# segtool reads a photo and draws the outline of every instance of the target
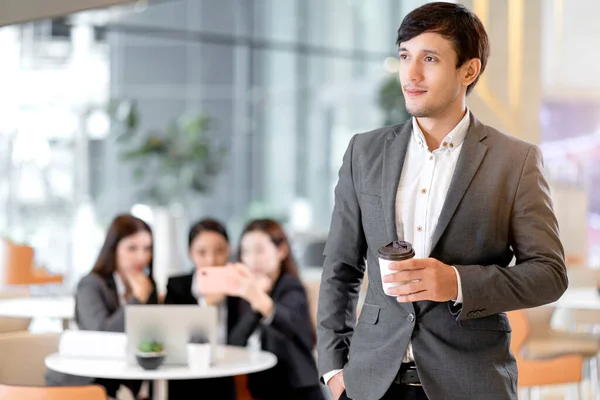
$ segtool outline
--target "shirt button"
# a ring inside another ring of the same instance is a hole
[[[418,226],[417,229],[418,232],[422,232],[423,228],[420,226]]]
[[[454,144],[452,143],[450,143],[450,147],[453,148],[454,146]]]
[[[429,158],[429,160],[433,160],[435,158],[431,155]]]
[[[424,187],[421,191],[422,194],[426,194],[427,193],[427,189],[425,188]]]
[[[409,323],[413,323],[415,319],[415,318],[414,314],[410,313],[407,318],[407,319]]]
[[[447,147],[448,145],[447,141],[446,143],[445,141],[443,144],[443,147]]]

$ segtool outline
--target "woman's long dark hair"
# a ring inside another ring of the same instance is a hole
[[[281,225],[277,221],[269,219],[258,219],[252,221],[246,225],[241,234],[242,238],[246,234],[251,232],[258,231],[262,232],[268,235],[274,245],[278,247],[283,246],[287,247],[287,255],[281,262],[280,275],[287,274],[298,277],[298,270],[297,265],[291,251],[291,247],[288,239]],[[238,259],[241,260],[241,245],[238,254]]]
[[[189,232],[188,239],[188,247],[191,248],[191,246],[196,237],[202,233],[207,232],[213,232],[221,235],[229,244],[229,238],[225,226],[220,222],[214,219],[210,218],[205,218],[192,225]]]
[[[116,250],[119,243],[124,238],[142,231],[148,232],[152,237],[152,231],[148,224],[142,220],[129,214],[124,214],[116,217],[111,224],[100,252],[92,270],[95,273],[104,277],[108,277],[115,272],[117,267],[116,256]],[[149,264],[150,276],[152,276],[152,257]]]

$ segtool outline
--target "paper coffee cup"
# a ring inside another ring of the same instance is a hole
[[[383,276],[396,272],[398,272],[389,269],[390,264],[396,262],[409,259],[414,257],[415,253],[410,242],[403,241],[393,241],[379,248],[378,253],[380,272],[384,293],[388,294],[388,289],[402,284],[401,282],[391,283],[387,283],[383,282]]]
[[[211,346],[208,342],[203,344],[187,344],[188,367],[195,370],[201,371],[208,369],[211,363]]]

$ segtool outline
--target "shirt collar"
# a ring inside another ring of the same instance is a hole
[[[442,141],[439,148],[435,150],[445,150],[452,151],[460,146],[466,136],[470,122],[470,111],[468,108],[464,116],[459,122]],[[412,131],[415,142],[423,149],[427,149],[427,144],[423,133],[417,121],[416,117],[412,117]]]

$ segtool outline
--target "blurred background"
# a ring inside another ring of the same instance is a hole
[[[397,76],[396,30],[405,14],[426,1],[410,0],[80,0],[28,1],[5,0],[0,3],[0,34],[0,234],[15,243],[34,248],[34,264],[50,274],[60,274],[71,286],[92,268],[108,224],[116,214],[130,212],[150,222],[156,235],[157,283],[163,286],[169,274],[190,269],[185,235],[191,222],[203,216],[212,216],[225,221],[235,242],[242,226],[250,217],[272,217],[284,222],[302,266],[319,266],[333,206],[333,190],[347,141],[353,134],[407,119]],[[492,56],[484,75],[468,102],[476,117],[503,131],[541,145],[570,266],[600,267],[600,76],[596,70],[595,46],[600,36],[600,25],[595,22],[600,6],[596,0],[464,0],[485,23],[492,42]]]

